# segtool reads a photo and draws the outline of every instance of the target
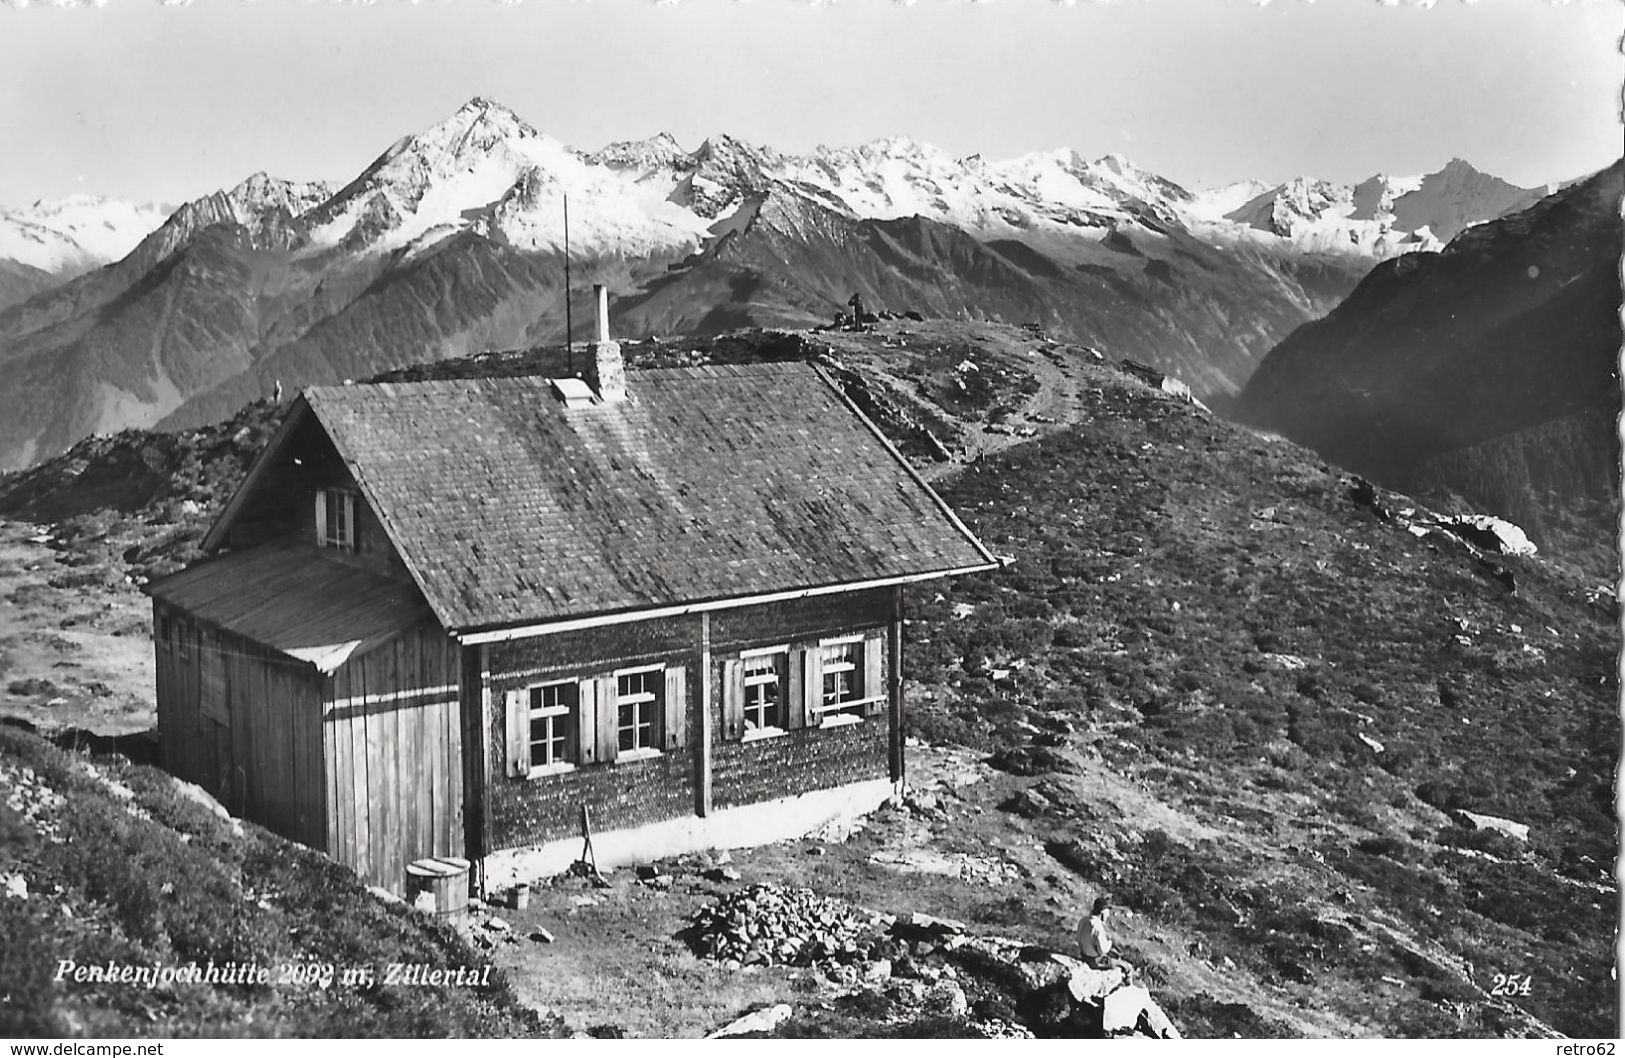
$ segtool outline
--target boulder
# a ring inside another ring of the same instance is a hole
[[[1125,973],[1119,969],[1097,969],[1071,957],[1056,953],[1051,958],[1065,969],[1068,990],[1075,1002],[1082,1003],[1098,1001],[1125,984]]]
[[[1124,986],[1105,997],[1102,1013],[1102,1030],[1108,1034],[1133,1032],[1143,1019],[1146,1027],[1154,1037],[1164,1039],[1181,1039],[1180,1034],[1144,988],[1137,986]]]
[[[1135,360],[1125,358],[1119,361],[1119,370],[1136,378],[1150,386],[1160,388],[1166,376],[1155,368]]]
[[[1020,960],[1014,965],[1023,983],[1030,991],[1037,992],[1047,991],[1058,986],[1065,986],[1070,976],[1070,969],[1052,956],[1051,952],[1035,948],[1022,950]]]
[[[954,920],[932,916],[921,912],[911,912],[900,916],[892,927],[892,932],[897,936],[909,939],[936,939],[964,933],[966,924]]]
[[[1393,511],[1383,500],[1372,483],[1363,477],[1356,477],[1349,491],[1349,499],[1357,505],[1371,509],[1380,519],[1389,520],[1393,518]]]
[[[1028,818],[1037,818],[1054,807],[1054,802],[1037,788],[1029,788],[1019,792],[999,807],[1005,810],[1010,811]]]
[[[1460,825],[1473,829],[1483,829],[1497,831],[1520,842],[1528,842],[1530,826],[1507,819],[1458,809],[1452,815]]]
[[[791,1016],[792,1010],[788,1004],[777,1004],[742,1016],[723,1028],[709,1034],[707,1038],[714,1039],[732,1037],[754,1032],[770,1032]]]
[[[1503,519],[1487,515],[1461,515],[1444,518],[1441,523],[1446,529],[1482,550],[1511,555],[1533,555],[1537,553],[1537,547],[1520,527]]]
[[[926,997],[928,1003],[939,1012],[951,1018],[962,1018],[968,1013],[969,1007],[968,999],[962,987],[955,981],[943,980],[931,988]]]

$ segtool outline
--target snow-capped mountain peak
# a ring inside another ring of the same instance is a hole
[[[355,180],[312,214],[313,237],[319,245],[344,244],[355,247],[359,235],[366,244],[384,250],[404,245],[439,227],[463,227],[465,210],[501,201],[528,168],[565,174],[584,165],[566,146],[543,134],[506,107],[480,96],[473,98],[445,120],[428,129],[397,141]],[[378,221],[393,214],[399,220],[391,229],[378,228]],[[370,223],[357,229],[364,216]]]
[[[169,215],[168,206],[90,195],[74,195],[54,200],[38,200],[28,206],[14,209],[0,209],[0,261],[12,261],[50,274],[72,275],[122,258]]]
[[[1138,167],[1121,154],[1109,153],[1087,166],[1090,173],[1114,186],[1121,191],[1148,203],[1168,205],[1183,205],[1192,202],[1195,197],[1183,187],[1165,178]]]
[[[670,133],[662,132],[645,139],[611,143],[598,151],[582,156],[586,164],[643,172],[663,168],[676,170],[687,167],[690,156]]]
[[[1460,158],[1453,158],[1439,171],[1420,178],[1414,188],[1393,201],[1394,226],[1410,232],[1427,226],[1440,241],[1447,242],[1462,230],[1472,224],[1526,208],[1550,192],[1551,187],[1523,188],[1482,172]]]
[[[237,218],[240,223],[252,223],[279,209],[286,210],[290,216],[298,216],[331,198],[337,186],[327,181],[304,182],[281,179],[261,171],[254,174],[227,192],[226,196],[237,212]]]
[[[1281,238],[1304,250],[1354,252],[1383,256],[1415,249],[1438,249],[1465,228],[1527,207],[1549,192],[1552,188],[1521,188],[1484,173],[1458,157],[1433,174],[1399,177],[1377,174],[1353,186],[1303,177],[1263,190],[1240,205],[1223,213],[1223,218]],[[1201,198],[1208,205],[1219,200],[1212,193]],[[1211,219],[1211,209],[1200,212]]]

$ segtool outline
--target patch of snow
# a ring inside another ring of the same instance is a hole
[[[1244,205],[1270,190],[1271,185],[1255,180],[1243,180],[1211,189],[1196,191],[1186,210],[1194,218],[1211,221],[1223,221],[1227,215],[1239,210]]]
[[[59,275],[76,274],[121,259],[164,222],[170,211],[166,206],[153,203],[139,203],[114,198],[81,195],[52,200],[39,200],[26,207],[0,210],[0,258]]]

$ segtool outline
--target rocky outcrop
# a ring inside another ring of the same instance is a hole
[[[1067,955],[1004,937],[973,935],[964,923],[919,912],[896,916],[877,913],[801,889],[753,884],[699,910],[686,936],[697,953],[736,969],[751,965],[791,965],[812,968],[827,980],[852,991],[884,997],[892,1006],[894,1019],[949,1018],[965,1021],[967,1029],[988,1036],[1106,1037],[1135,1035],[1167,1039],[1179,1039],[1178,1031],[1143,986],[1128,980],[1122,969],[1097,969]],[[771,1032],[790,1015],[772,1011],[754,1013],[717,1033]]]

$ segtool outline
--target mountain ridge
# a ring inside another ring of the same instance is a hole
[[[128,425],[192,425],[220,417],[277,386],[343,380],[398,363],[555,339],[562,335],[563,213],[569,198],[574,298],[599,281],[615,293],[617,325],[645,335],[692,327],[808,325],[830,319],[857,289],[874,307],[917,308],[968,318],[1032,319],[1185,377],[1207,400],[1233,400],[1267,348],[1294,326],[1329,309],[1371,263],[1363,253],[1323,252],[1200,215],[1200,197],[1113,154],[1090,162],[1068,148],[998,162],[959,158],[902,136],[793,156],[717,133],[688,153],[666,133],[585,153],[563,145],[496,101],[476,96],[443,122],[395,141],[347,184],[282,181],[262,174],[182,206],[122,259],[0,311],[0,356],[20,381],[0,399],[0,467],[21,467],[92,432]],[[955,273],[956,261],[973,269],[974,282]],[[878,272],[899,264],[910,281]],[[935,229],[960,231],[975,247]],[[44,278],[18,270],[20,284]],[[814,245],[789,246],[803,233]]]
[[[1619,264],[1625,245],[1620,203],[1625,194],[1624,160],[1523,210],[1462,232],[1439,254],[1404,257],[1378,265],[1328,317],[1301,326],[1268,354],[1243,392],[1236,409],[1244,420],[1291,437],[1338,463],[1397,489],[1414,490],[1426,479],[1435,489],[1456,487],[1481,506],[1515,493],[1525,529],[1539,540],[1574,516],[1574,502],[1591,510],[1584,518],[1608,541],[1618,494],[1617,474],[1598,474],[1585,463],[1584,450],[1619,454],[1613,423],[1621,405],[1617,360],[1621,346]],[[1565,450],[1541,453],[1535,428],[1571,419],[1587,440],[1574,445],[1569,427],[1545,435]],[[1490,443],[1517,434],[1527,435],[1510,448]],[[1497,477],[1525,478],[1522,491]],[[1552,490],[1538,482],[1547,478],[1563,483]]]

